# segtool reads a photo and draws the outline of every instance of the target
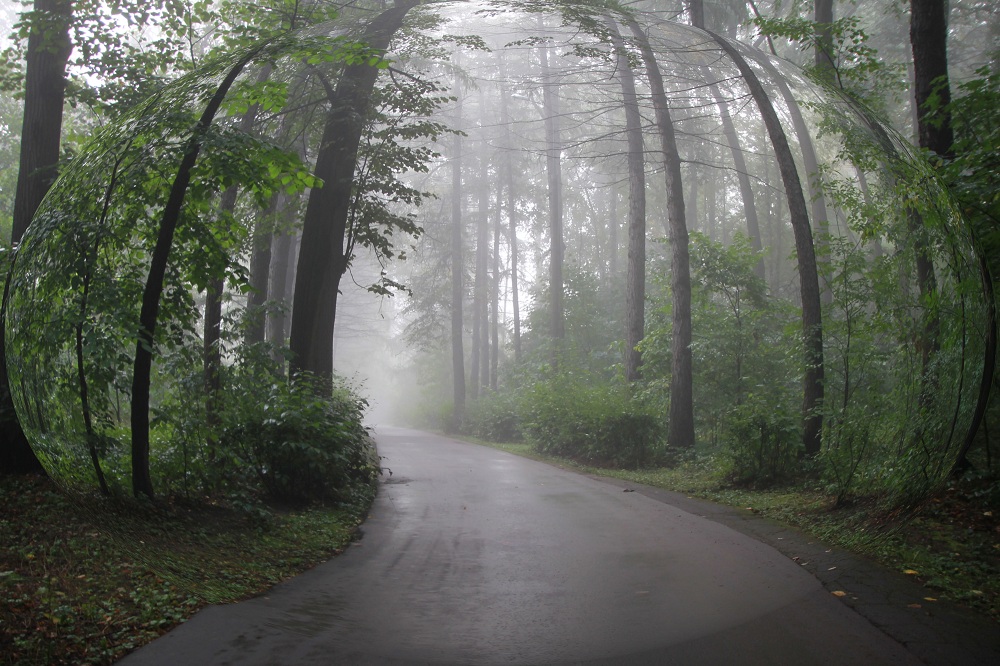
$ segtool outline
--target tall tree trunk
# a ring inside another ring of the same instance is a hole
[[[514,186],[513,167],[514,143],[510,129],[510,125],[507,90],[505,85],[501,84],[500,92],[501,96],[500,103],[501,124],[504,129],[505,157],[503,165],[506,184],[508,225],[508,235],[510,258],[511,285],[514,335],[513,343],[515,363],[519,363],[521,359],[521,341],[518,274],[519,270],[519,252],[517,236],[518,217],[516,192]]]
[[[11,243],[17,245],[38,207],[57,175],[66,80],[65,69],[72,47],[69,31],[73,16],[71,0],[35,0],[27,44],[24,103],[18,175],[15,191]],[[3,317],[0,317],[0,473],[40,473],[44,470],[31,448],[18,420],[10,393],[5,354]]]
[[[816,26],[814,57],[815,69],[821,79],[835,86],[836,69],[833,57],[832,23],[834,19],[833,0],[814,0],[814,19]]]
[[[668,199],[667,212],[671,254],[672,324],[670,401],[667,440],[670,447],[689,448],[694,446],[695,440],[693,405],[691,290],[688,231],[686,226],[680,158],[677,147],[673,122],[670,114],[661,71],[645,34],[634,20],[629,25],[640,49],[649,81],[665,165],[664,174]]]
[[[486,157],[486,143],[481,147],[480,162],[481,166],[478,187],[478,214],[476,220],[475,272],[473,280],[473,311],[470,378],[472,399],[478,398],[484,385],[488,384],[488,363],[484,363],[484,359],[488,357],[488,347],[487,338],[488,326],[484,321],[487,309],[488,231],[489,194],[488,169]],[[483,105],[481,96],[481,110]]]
[[[501,188],[497,187],[496,193],[493,244],[492,265],[490,290],[491,314],[490,334],[491,338],[490,351],[490,378],[489,387],[495,392],[498,388],[499,342],[500,315],[499,308],[500,278],[500,246],[502,234],[502,195]]]
[[[778,164],[786,194],[795,239],[802,306],[802,319],[805,366],[803,394],[803,443],[806,455],[814,455],[819,452],[821,444],[822,420],[821,410],[824,392],[824,376],[821,309],[819,282],[807,204],[788,142],[773,105],[752,68],[734,46],[720,36],[710,33],[739,69],[763,118]]]
[[[942,159],[951,159],[953,152],[953,130],[947,107],[950,102],[950,90],[947,62],[947,3],[942,0],[911,0],[910,34],[914,71],[914,84],[917,126],[920,147],[930,151]],[[917,280],[921,300],[930,310],[925,316],[920,342],[923,371],[926,380],[931,360],[940,348],[939,335],[940,324],[934,303],[937,289],[931,250],[920,217],[911,216],[910,229],[915,247]],[[933,99],[943,111],[936,112],[928,103]]]
[[[546,147],[546,170],[548,190],[548,211],[550,242],[549,271],[550,313],[550,336],[553,342],[552,366],[556,367],[565,333],[563,270],[565,247],[563,235],[563,217],[561,165],[560,108],[557,84],[552,74],[548,61],[549,47],[544,45],[539,51],[542,74],[543,106]]]
[[[633,72],[617,24],[609,18],[607,23],[617,59],[616,67],[622,91],[628,151],[627,160],[629,182],[628,257],[626,278],[625,355],[625,379],[629,384],[640,380],[641,353],[637,348],[644,335],[645,278],[646,258],[646,206],[644,148],[640,113]]]
[[[463,250],[463,185],[462,180],[463,140],[461,134],[455,134],[452,161],[452,184],[451,277],[451,334],[453,385],[453,411],[451,427],[456,431],[460,430],[464,418],[466,398],[463,337],[463,301],[464,297],[463,278],[464,267]],[[462,92],[456,75],[455,87],[456,107],[456,116],[455,129],[460,130],[462,126]]]
[[[149,467],[149,426],[150,388],[153,350],[163,284],[174,234],[180,219],[181,211],[193,169],[201,149],[203,139],[230,88],[244,68],[261,50],[262,46],[246,53],[228,73],[217,89],[192,132],[171,188],[162,216],[142,299],[133,369],[131,416],[132,493],[137,497],[142,494],[153,500],[154,496]]]
[[[705,27],[705,16],[703,0],[689,0],[686,2],[687,8],[692,25],[704,29]]]
[[[314,172],[325,184],[311,191],[303,221],[302,242],[296,276],[290,342],[292,372],[307,371],[321,377],[331,377],[333,370],[333,337],[339,284],[350,259],[345,252],[353,184],[360,142],[379,69],[366,63],[346,66],[330,99],[331,106],[326,121]],[[384,51],[409,10],[417,4],[419,0],[400,0],[396,5],[382,13],[369,24],[361,40],[374,50]]]

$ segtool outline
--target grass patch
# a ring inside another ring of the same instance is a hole
[[[142,511],[91,507],[61,492],[50,480],[39,477],[0,477],[0,663],[21,665],[109,664],[179,624],[207,603],[225,603],[245,599],[340,552],[349,543],[371,499],[371,492],[359,493],[354,506],[249,514],[206,505],[168,505]]]
[[[641,470],[628,470],[597,468],[555,456],[542,454],[527,444],[497,443],[473,440],[480,444],[585,473],[610,477],[669,490],[745,509],[803,530],[825,542],[873,558],[888,568],[915,576],[928,588],[928,596],[962,603],[1000,621],[1000,521],[994,510],[992,495],[983,491],[984,480],[956,482],[909,511],[886,511],[872,498],[835,509],[836,495],[809,483],[754,490],[730,485],[721,460],[707,455],[688,457],[673,467]]]

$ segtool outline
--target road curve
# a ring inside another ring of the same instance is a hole
[[[118,663],[132,666],[223,664],[693,664],[790,665],[917,664],[917,658],[836,599],[798,565],[761,542],[665,503],[535,461],[417,431],[379,427],[377,437],[384,465],[391,469],[364,525],[364,538],[343,555],[277,587],[264,596],[239,604],[206,608],[180,627]]]

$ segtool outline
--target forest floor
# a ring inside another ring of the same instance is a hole
[[[928,604],[938,599],[960,603],[1000,623],[1000,516],[993,502],[999,482],[995,479],[972,479],[956,482],[908,511],[882,509],[877,499],[859,499],[836,508],[834,496],[810,484],[792,485],[759,490],[735,487],[728,483],[715,460],[703,456],[674,467],[634,471],[590,467],[571,460],[540,454],[525,443],[498,443],[471,441],[594,475],[615,478],[682,493],[750,511],[794,527],[832,545],[872,558],[887,568],[913,576],[926,587]]]
[[[89,508],[44,477],[1,477],[0,482],[0,665],[108,664],[171,629],[206,604],[231,602],[257,595],[277,583],[335,555],[349,544],[371,498],[362,499],[364,506],[250,513],[203,505],[172,504],[136,512]]]

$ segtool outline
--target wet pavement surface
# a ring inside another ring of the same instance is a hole
[[[377,428],[379,450],[392,474],[385,478],[359,541],[342,555],[245,603],[208,607],[170,633],[119,662],[126,665],[267,664],[897,664],[1000,664],[1000,634],[995,623],[943,602],[929,607],[919,584],[858,557],[839,552],[751,513],[620,481],[588,477],[503,452],[412,430]]]

